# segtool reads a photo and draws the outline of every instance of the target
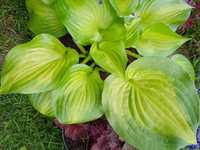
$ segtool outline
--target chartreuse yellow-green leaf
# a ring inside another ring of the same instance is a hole
[[[90,54],[96,63],[108,72],[111,73],[121,75],[123,76],[125,71],[125,70],[128,60],[125,49],[124,43],[120,41],[116,41],[118,42],[108,42],[94,43],[91,48],[90,53]]]
[[[135,47],[140,54],[144,56],[167,56],[171,54],[184,43],[190,39],[186,38],[185,38],[172,31],[168,26],[162,23],[158,23],[156,24],[150,25],[150,26],[146,28],[142,31],[135,31],[136,32],[134,36],[136,36],[138,32],[139,32],[140,35],[138,36],[137,37],[136,41],[133,40],[133,47]]]
[[[37,111],[46,116],[53,117],[55,117],[54,109],[53,108],[53,98],[52,91],[50,91],[48,92],[42,93],[29,95],[29,99],[32,105]]]
[[[167,56],[171,54],[179,47],[189,39],[187,39],[182,37],[175,33],[176,29],[186,21],[189,16],[191,12],[192,7],[187,4],[184,0],[143,0],[138,3],[136,10],[133,15],[129,16],[129,23],[125,23],[127,31],[126,40],[126,47],[131,47],[136,48],[141,55],[146,56]]]
[[[63,76],[66,70],[72,65],[78,62],[78,55],[74,50],[70,48],[66,48],[54,37],[50,35],[46,34],[42,34],[37,36],[31,41],[27,43],[17,46],[10,51],[6,57],[5,63],[3,67],[1,79],[1,93],[21,93],[26,94],[39,93],[49,91],[58,87]]]
[[[101,32],[102,37],[102,41],[108,41],[112,42],[119,41],[124,41],[126,40],[126,36],[127,32],[124,24],[124,21],[120,19],[115,20],[107,29],[106,29]]]
[[[126,36],[125,45],[127,48],[131,47],[136,48],[136,43],[139,39],[144,29],[143,28],[141,25],[141,19],[139,18],[135,19],[131,19],[127,22],[125,22],[125,25],[127,32]]]
[[[55,9],[54,9],[53,5],[49,5],[53,3],[53,0],[26,0],[26,6],[29,13],[30,21],[29,19],[28,25],[29,29],[34,33],[37,34],[46,33],[51,34],[57,37],[60,37],[66,34],[67,31],[66,30],[64,26],[60,21],[56,15]]]
[[[195,72],[193,67],[191,63],[185,56],[180,54],[175,54],[177,55],[173,55],[171,58],[172,60],[183,68],[183,70],[187,72],[193,81],[194,79],[195,81]]]
[[[95,42],[101,41],[102,39],[101,31],[106,29],[107,28],[112,24],[114,19],[116,16],[114,11],[110,5],[109,0],[105,0],[101,1],[97,0],[60,0],[55,3],[57,13],[60,19],[77,43],[84,45],[91,44]]]
[[[78,64],[80,65],[75,65],[70,68],[67,72],[65,77],[64,78],[63,83],[64,85],[54,92],[55,96],[54,104],[56,117],[61,123],[68,124],[73,124],[82,123],[94,120],[102,116],[103,112],[102,113],[101,98],[102,90],[103,86],[103,82],[100,77],[99,72],[86,65],[82,64]]]
[[[110,1],[112,5],[115,9],[117,12],[119,16],[126,16],[130,15],[135,12],[136,8],[139,6],[140,2],[140,0],[110,0]]]
[[[41,0],[42,2],[48,5],[52,4],[56,1],[54,0]]]
[[[176,31],[177,27],[184,23],[190,15],[192,7],[185,2],[187,1],[181,0],[142,0],[140,3],[139,7],[135,13],[135,14],[141,18],[143,26],[144,25],[148,25],[146,26],[160,22],[170,26],[173,30],[174,31]]]
[[[113,128],[117,132],[119,136],[130,144],[141,150],[177,150],[184,147],[187,145],[196,143],[195,133],[199,123],[199,98],[196,92],[194,84],[188,74],[178,65],[169,58],[157,57],[143,57],[128,66],[125,77],[123,78],[115,75],[111,75],[106,79],[103,92],[102,99],[103,107],[106,117]]]

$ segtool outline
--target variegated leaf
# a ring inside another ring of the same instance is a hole
[[[119,16],[126,16],[130,15],[136,11],[136,9],[139,5],[141,0],[110,0],[110,1],[112,5],[115,9],[117,12]]]
[[[55,117],[54,113],[53,104],[53,98],[52,91],[51,91],[49,92],[48,92],[36,94],[29,95],[29,99],[31,103],[36,110],[42,114],[46,116],[53,117]]]
[[[67,72],[63,82],[64,85],[54,92],[55,96],[54,104],[55,108],[55,114],[59,121],[65,124],[73,124],[82,123],[94,120],[102,116],[103,115],[101,103],[101,94],[103,86],[103,82],[101,79],[97,70],[94,70],[90,67],[86,65],[81,64],[79,65],[75,65],[70,68]]]
[[[37,34],[46,33],[51,34],[57,37],[60,37],[66,34],[67,32],[64,26],[60,21],[57,16],[54,8],[53,5],[49,5],[54,1],[52,0],[26,0],[26,6],[28,10],[30,18],[29,22],[28,23],[29,28],[33,33]]]
[[[7,56],[3,68],[1,82],[1,93],[22,93],[26,94],[39,93],[49,91],[58,87],[63,76],[66,70],[72,65],[78,62],[78,55],[74,50],[70,48],[66,48],[54,37],[50,35],[46,34],[42,34],[37,36],[31,41],[27,43],[17,46],[10,51]]]
[[[176,31],[177,27],[184,23],[190,15],[192,7],[189,5],[183,0],[141,0],[140,5],[136,12],[136,15],[140,17],[144,26],[149,26],[149,25],[161,22],[165,24],[170,26],[173,30],[174,31]]]
[[[157,24],[154,24],[146,28],[142,31],[139,33],[141,34],[137,36],[137,32],[135,33],[137,37],[135,38],[138,38],[134,41],[133,39],[133,44],[134,46],[141,55],[146,56],[167,56],[171,54],[176,50],[184,43],[190,39],[183,37],[172,31],[169,27],[164,24],[160,23]]]
[[[55,3],[56,7],[57,13],[60,19],[77,43],[84,45],[92,44],[94,42],[101,41],[102,39],[101,31],[106,29],[107,28],[112,24],[115,17],[115,13],[111,7],[109,3],[109,0],[103,0],[102,2],[97,0],[60,0]]]
[[[186,71],[193,81],[194,79],[195,81],[195,72],[193,67],[191,63],[185,56],[180,54],[175,54],[177,55],[174,55],[171,57],[173,61],[182,67],[184,71]]]
[[[103,108],[107,118],[113,128],[119,135],[123,139],[130,144],[141,150],[174,150],[182,148],[187,145],[196,143],[196,137],[195,133],[199,123],[199,106],[200,102],[193,82],[185,71],[178,65],[168,58],[156,57],[143,57],[131,64],[126,71],[126,77],[122,78],[118,76],[112,75],[106,79],[103,94]]]

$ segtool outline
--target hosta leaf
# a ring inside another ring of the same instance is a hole
[[[126,23],[126,28],[127,32],[126,37],[125,44],[127,48],[132,47],[136,48],[135,46],[137,41],[140,37],[141,33],[142,35],[143,30],[141,26],[140,20],[141,21],[138,17],[137,19],[132,19],[131,18],[130,23]]]
[[[138,17],[139,15],[144,25],[148,25],[157,23],[161,21],[166,24],[171,26],[170,27],[175,31],[176,30],[178,26],[185,22],[189,16],[191,12],[191,6],[187,4],[184,0],[142,0],[142,2],[140,4],[140,8],[139,8],[136,13]]]
[[[57,117],[59,121],[65,124],[73,124],[82,123],[94,120],[102,116],[101,101],[101,94],[102,90],[103,82],[100,77],[98,71],[93,69],[86,65],[74,65],[69,69],[63,82],[64,84],[62,87],[55,91],[55,105],[54,103],[56,116]]]
[[[125,67],[126,67],[128,61],[127,56],[125,50],[124,43],[119,41],[120,42],[108,42],[94,43],[91,48],[90,53],[90,54],[96,63],[108,72],[110,73],[114,73],[119,75],[123,75],[125,71]]]
[[[135,44],[135,46],[139,53],[144,56],[167,56],[171,54],[184,43],[190,39],[186,38],[185,38],[175,33],[167,26],[161,23],[157,24],[155,24],[148,27],[142,32],[140,36],[135,43],[135,41],[133,41]]]
[[[6,58],[2,73],[1,84],[1,89],[3,93],[21,93],[28,94],[44,92],[49,91],[59,86],[61,78],[68,67],[78,62],[78,55],[75,51],[70,48],[66,48],[54,37],[50,35],[46,34],[42,34],[37,36],[31,41],[27,43],[17,46],[10,51]]]
[[[168,58],[156,57],[143,57],[131,64],[127,69],[125,78],[121,78],[112,74],[106,79],[104,87],[102,99],[103,99],[103,108],[107,118],[113,128],[119,135],[122,138],[130,144],[142,150],[175,150],[185,146],[186,145],[196,143],[195,134],[199,121],[199,99],[193,82],[185,71],[178,65]]]
[[[174,55],[171,57],[173,61],[180,65],[183,69],[185,71],[188,73],[192,80],[195,80],[195,72],[193,67],[191,63],[185,56],[180,54],[175,54],[177,55]]]
[[[57,37],[60,37],[66,34],[66,30],[64,26],[58,19],[56,15],[56,13],[53,7],[54,6],[48,5],[54,1],[50,0],[26,0],[26,5],[29,12],[30,19],[28,23],[30,30],[36,34],[44,33],[48,33],[53,35]]]
[[[48,92],[37,94],[33,94],[29,96],[29,99],[34,108],[39,112],[44,115],[51,117],[55,117],[54,113],[53,104],[53,96],[51,91],[49,92]]]
[[[110,1],[112,5],[115,9],[117,12],[119,16],[127,16],[133,13],[133,11],[134,13],[136,9],[139,5],[139,1],[141,0],[110,0]]]
[[[122,20],[118,19],[114,21],[113,24],[112,24],[106,29],[101,32],[102,34],[102,40],[104,41],[108,41],[112,42],[117,41],[125,41],[126,39],[126,29],[124,25],[124,22]]]
[[[71,0],[58,0],[56,4],[57,12],[60,18],[60,19],[67,28],[67,29],[77,43],[84,45],[90,44],[94,42],[102,40],[102,36],[100,32],[105,29],[111,25],[114,17],[114,13],[109,3],[109,0],[103,0],[102,2],[98,0],[75,0],[77,1]]]
[[[56,1],[54,0],[42,0],[42,2],[48,5],[52,4]]]

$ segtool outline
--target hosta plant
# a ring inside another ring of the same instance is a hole
[[[182,55],[173,53],[190,38],[183,37],[175,32],[179,25],[181,25],[189,16],[192,8],[182,0],[70,0],[26,0],[27,8],[30,14],[30,20],[28,24],[30,28],[36,35],[30,42],[16,46],[8,54],[5,61],[1,75],[1,94],[14,93],[28,94],[30,100],[34,108],[44,115],[55,118],[63,124],[77,124],[89,122],[98,119],[104,115],[107,119],[111,126],[121,139],[141,150],[177,150],[191,144],[196,144],[196,131],[199,124],[200,114],[199,115],[200,103],[194,84],[195,76],[193,68],[188,59]],[[56,37],[60,37],[66,34],[67,31],[70,34],[79,49],[74,49],[63,45]],[[133,63],[129,58],[134,57]],[[133,52],[134,47],[138,53]],[[106,73],[106,78],[101,76]]]

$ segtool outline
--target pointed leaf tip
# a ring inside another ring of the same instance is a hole
[[[110,75],[105,81],[102,99],[103,108],[106,115],[106,117],[113,128],[125,141],[139,149],[146,150],[173,150],[181,148],[187,145],[196,143],[195,134],[199,121],[199,98],[196,92],[193,82],[184,70],[168,58],[156,57],[144,57],[139,59],[130,65],[128,67],[126,71],[126,79],[120,77],[115,75]]]
[[[171,57],[174,62],[181,66],[183,70],[187,72],[190,77],[194,82],[195,78],[195,72],[193,66],[189,60],[183,55],[179,54],[175,54],[177,55],[174,55]]]
[[[190,39],[186,38],[185,38],[172,31],[167,25],[160,23],[149,26],[145,29],[144,30],[139,37],[135,43],[135,46],[139,53],[144,56],[167,56],[173,53],[177,49],[184,43]]]

